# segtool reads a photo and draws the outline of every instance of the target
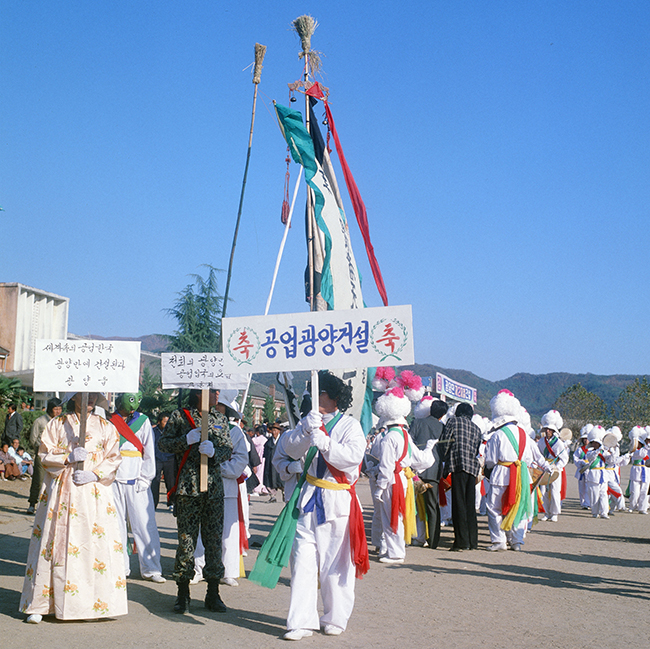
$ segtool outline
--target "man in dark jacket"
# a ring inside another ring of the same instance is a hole
[[[444,475],[452,473],[452,516],[455,540],[451,550],[456,551],[478,549],[478,529],[475,505],[475,481],[480,469],[478,458],[478,452],[482,439],[480,429],[472,422],[473,408],[469,403],[459,403],[456,409],[455,416],[450,418],[445,425],[441,439],[441,443],[448,440],[444,463]]]
[[[437,444],[433,449],[435,461],[432,467],[420,473],[419,478],[429,486],[423,494],[428,530],[428,546],[433,549],[437,548],[440,539],[439,484],[442,468],[442,463]],[[423,449],[429,439],[439,439],[443,431],[443,425],[439,420],[445,415],[449,406],[441,400],[434,400],[431,404],[428,417],[414,419],[409,433],[413,441],[418,448]]]
[[[17,410],[17,403],[13,403],[8,405],[8,411],[5,422],[5,427],[2,441],[10,446],[11,446],[14,439],[20,439],[20,435],[23,428],[23,420],[21,414]]]

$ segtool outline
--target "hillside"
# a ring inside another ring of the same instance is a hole
[[[612,405],[621,392],[637,378],[642,378],[642,375],[617,375],[575,374],[559,372],[539,375],[524,373],[519,373],[500,381],[495,382],[484,379],[467,370],[444,368],[430,364],[417,364],[402,369],[411,369],[421,376],[435,377],[436,372],[441,372],[454,380],[478,389],[478,402],[477,411],[484,416],[490,416],[489,402],[492,396],[502,389],[508,389],[514,393],[531,415],[534,420],[538,420],[567,388],[578,383],[603,399],[608,406]],[[137,338],[119,337],[111,337],[115,340],[139,340],[142,344],[142,350],[157,353],[165,351],[168,343],[168,335],[152,334]],[[294,372],[294,385],[297,391],[302,391],[309,376],[309,372]],[[276,381],[274,374],[255,374],[254,379],[267,386]],[[94,339],[106,339],[100,336],[87,336]]]

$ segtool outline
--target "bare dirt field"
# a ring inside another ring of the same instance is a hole
[[[620,512],[609,520],[594,519],[579,507],[572,468],[569,474],[569,494],[558,523],[540,522],[527,538],[524,552],[447,552],[453,540],[453,530],[444,527],[439,549],[409,548],[403,566],[385,566],[372,557],[370,572],[357,584],[355,609],[346,632],[337,638],[317,634],[300,642],[306,647],[366,648],[506,648],[534,647],[555,648],[647,647],[650,597],[650,516]],[[222,596],[230,610],[225,614],[209,613],[203,606],[205,582],[192,587],[192,610],[187,616],[172,613],[176,585],[171,580],[159,586],[139,579],[135,557],[132,564],[136,576],[128,580],[129,616],[96,622],[60,622],[47,618],[39,625],[26,625],[18,609],[33,518],[25,514],[29,482],[1,482],[0,487],[0,626],[7,645],[81,649],[137,647],[252,647],[281,647],[289,598],[289,571],[285,570],[276,589],[268,590],[242,579],[239,587],[222,587]],[[266,498],[251,498],[251,541],[263,541],[282,505],[266,502]],[[171,573],[176,542],[175,519],[160,507],[156,515],[161,534],[164,574]],[[361,479],[357,490],[364,506],[367,524],[372,513],[367,480]],[[486,517],[479,517],[480,547],[489,545]],[[250,550],[244,562],[250,571],[258,551]],[[623,479],[626,484],[628,472],[624,469]]]

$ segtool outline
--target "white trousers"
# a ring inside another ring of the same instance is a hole
[[[380,556],[385,556],[391,559],[404,559],[406,555],[406,548],[404,536],[404,526],[401,512],[398,517],[398,524],[396,533],[391,527],[392,501],[392,485],[382,492],[379,507],[381,517],[382,533],[380,549]],[[407,488],[404,488],[405,493]]]
[[[629,508],[634,511],[638,511],[647,512],[648,508],[648,493],[649,483],[631,480],[630,485]]]
[[[369,484],[373,507],[373,514],[371,526],[371,542],[374,547],[381,550],[383,539],[382,540],[381,506],[381,502],[378,498],[378,492],[376,484],[376,476],[370,474],[369,479]]]
[[[558,516],[561,512],[561,497],[562,475],[559,478],[549,485],[539,486],[542,493],[543,506],[547,516]]]
[[[578,486],[580,503],[582,507],[590,507],[589,492],[585,478],[582,475],[578,482]]]
[[[493,485],[490,488],[486,497],[486,509],[488,520],[488,525],[492,543],[505,544],[508,540],[513,544],[523,544],[525,537],[528,521],[527,519],[523,519],[517,527],[507,532],[501,529],[502,517],[502,503],[503,495],[509,486]]]
[[[606,481],[602,483],[597,483],[587,482],[588,488],[589,498],[592,515],[608,516],[609,510],[609,500],[607,490],[608,485]]]
[[[349,535],[349,517],[345,516],[317,525],[315,511],[308,513],[302,513],[298,519],[296,536],[293,544],[290,563],[291,567],[291,591],[290,604],[287,622],[287,629],[311,629],[318,630],[321,625],[331,624],[345,630],[354,606],[355,568],[352,562]],[[324,613],[319,619],[318,612],[318,588],[319,582]]]
[[[121,531],[126,575],[130,575],[130,560],[127,550],[127,518],[135,541],[141,577],[149,577],[162,574],[160,558],[160,540],[155,518],[155,512],[151,490],[147,489],[141,492],[137,492],[134,485],[120,483],[116,481],[113,485],[114,500]]]

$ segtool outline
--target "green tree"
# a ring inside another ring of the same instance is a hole
[[[560,412],[564,421],[564,425],[572,430],[575,437],[582,427],[588,423],[609,424],[609,409],[602,398],[587,390],[580,383],[572,385],[562,393],[552,407]]]
[[[8,405],[15,401],[20,407],[20,403],[28,399],[28,392],[23,388],[19,378],[10,378],[0,375],[0,407]]]
[[[273,397],[271,395],[267,395],[264,403],[263,412],[263,418],[271,422],[275,421],[276,417],[275,412],[275,405]]]
[[[140,384],[140,391],[142,394],[142,398],[139,409],[142,412],[155,422],[155,420],[160,412],[175,410],[175,405],[171,390],[163,390],[160,377],[151,373],[148,367],[145,367],[142,374],[142,378]]]
[[[220,270],[208,265],[203,265],[210,270],[206,279],[197,274],[191,275],[194,281],[177,294],[178,298],[173,307],[166,310],[168,314],[174,317],[177,323],[177,328],[170,340],[169,350],[177,352],[218,352],[222,351],[221,328],[221,312],[223,297],[218,291],[217,280],[217,274]]]
[[[246,402],[244,406],[243,415],[246,422],[249,427],[253,425],[254,411],[252,399],[250,395],[246,398]]]
[[[627,386],[620,394],[616,400],[613,407],[614,415],[619,426],[624,430],[630,429],[636,425],[645,426],[650,424],[650,384],[646,376],[641,379],[635,379],[634,383]]]

